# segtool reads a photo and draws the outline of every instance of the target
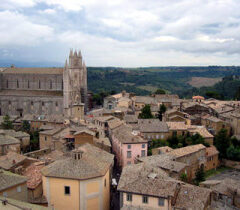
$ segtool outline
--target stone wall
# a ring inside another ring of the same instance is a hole
[[[32,95],[26,96],[19,96],[15,95],[17,96],[0,96],[1,115],[20,115],[21,112],[23,114],[21,115],[30,114],[34,114],[38,115],[45,114],[62,114],[63,112],[63,96],[30,96]]]
[[[63,75],[59,74],[9,74],[5,73],[3,74],[2,75],[2,89],[8,89],[17,90],[15,89],[22,90],[48,90],[50,91],[63,90]]]

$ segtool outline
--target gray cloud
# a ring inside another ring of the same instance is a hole
[[[16,52],[26,52],[32,56],[26,56],[26,53],[22,53],[19,59],[52,60],[62,62],[69,48],[81,48],[88,65],[96,65],[135,66],[170,65],[210,65],[214,64],[225,65],[239,65],[240,43],[240,17],[238,9],[240,5],[239,0],[197,0],[193,1],[187,0],[163,0],[159,1],[151,0],[134,0],[130,1],[124,0],[90,0],[86,1],[72,0],[65,1],[59,0],[2,0],[3,2],[0,6],[0,49],[7,51],[4,55],[4,59],[9,55],[14,56],[12,49]]]

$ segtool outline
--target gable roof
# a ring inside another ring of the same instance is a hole
[[[0,191],[2,191],[11,187],[27,182],[27,178],[10,172],[2,170],[0,170]]]
[[[120,126],[113,130],[113,136],[117,138],[120,142],[124,144],[139,143],[145,143],[148,141],[146,140],[141,137],[137,135],[134,135],[132,132],[132,131],[131,127],[128,126],[123,124],[123,125]]]
[[[9,170],[14,166],[22,162],[27,159],[27,157],[14,152],[8,152],[6,155],[2,156],[0,156],[0,168],[1,168],[5,170]]]
[[[178,182],[171,178],[162,170],[161,169],[152,167],[147,164],[143,163],[139,163],[139,164],[128,165],[124,167],[119,181],[118,188],[119,191],[128,192],[145,195],[162,197],[166,198],[169,196],[173,196]]]
[[[0,134],[0,146],[6,145],[19,144],[20,144],[20,141],[18,139],[8,135],[6,135],[4,131],[1,131]]]
[[[110,120],[108,123],[108,125],[110,129],[114,129],[120,126],[125,122],[117,118],[116,119]]]
[[[173,150],[168,153],[172,155],[173,155],[173,156],[178,158],[181,157],[197,152],[206,148],[205,146],[201,144],[196,144],[198,145],[193,145],[180,148],[176,149]]]
[[[16,131],[12,129],[8,130],[4,130],[4,134],[5,133],[10,136],[17,138],[30,137],[30,135],[28,133],[20,131]]]
[[[188,166],[187,165],[187,164],[180,162],[175,161],[171,155],[165,154],[158,154],[160,155],[155,155],[151,156],[143,157],[138,158],[139,161],[149,164],[153,167],[161,168],[161,169],[169,171],[173,171],[178,173],[179,172]],[[170,149],[169,151],[171,151]]]
[[[167,132],[169,131],[167,123],[163,121],[161,121],[158,119],[139,119],[138,122],[139,128],[141,132]]]

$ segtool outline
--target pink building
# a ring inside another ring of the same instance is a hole
[[[121,125],[121,126],[113,130],[112,135],[112,149],[117,159],[117,164],[122,168],[127,165],[130,164],[134,164],[136,160],[137,157],[142,157],[147,156],[147,140],[145,140],[141,137],[133,134],[131,129],[126,125]]]

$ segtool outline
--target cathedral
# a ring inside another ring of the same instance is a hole
[[[13,66],[6,68],[0,68],[0,115],[15,115],[22,116],[28,114],[40,115],[63,114],[67,117],[82,115],[83,110],[87,111],[87,70],[80,51],[79,52],[70,50],[69,58],[66,62],[64,68],[17,68]]]

